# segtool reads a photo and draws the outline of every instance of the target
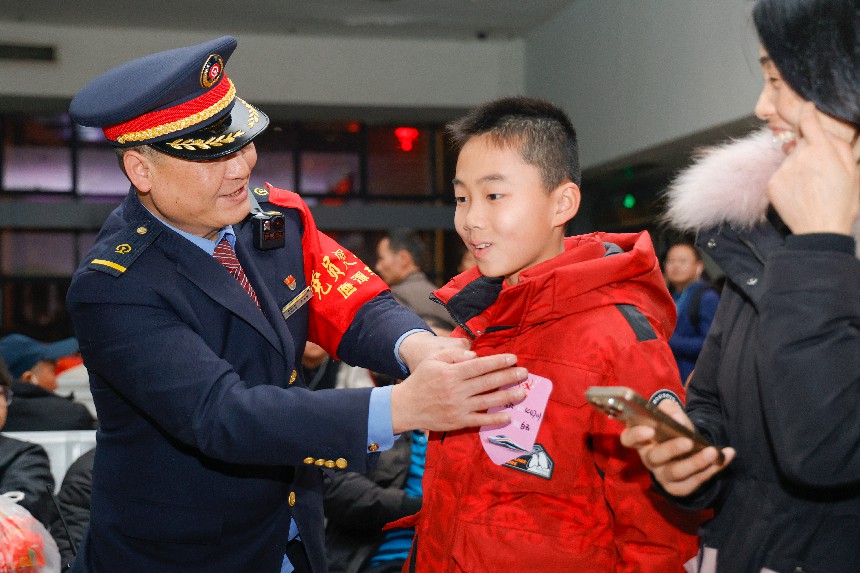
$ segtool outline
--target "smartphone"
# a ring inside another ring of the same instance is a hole
[[[604,387],[594,386],[587,388],[586,397],[589,403],[609,416],[619,420],[627,426],[643,425],[655,428],[655,441],[661,442],[680,437],[690,438],[694,445],[691,455],[713,445],[709,440],[671,418],[650,402],[628,387]],[[724,461],[724,455],[718,447],[718,461],[721,465]]]

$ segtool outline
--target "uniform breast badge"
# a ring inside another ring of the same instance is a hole
[[[312,298],[312,292],[310,287],[308,286],[299,293],[295,298],[282,308],[282,314],[285,320],[288,318],[298,310]]]

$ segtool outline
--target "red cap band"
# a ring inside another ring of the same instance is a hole
[[[106,139],[123,144],[131,142],[144,142],[192,127],[212,117],[227,107],[235,97],[236,90],[231,81],[225,76],[217,85],[203,94],[193,99],[172,107],[148,113],[134,118],[126,122],[103,128]]]

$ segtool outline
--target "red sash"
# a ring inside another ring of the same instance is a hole
[[[309,323],[309,339],[323,347],[329,354],[336,357],[336,351],[343,335],[350,325],[359,308],[382,292],[390,289],[385,282],[374,273],[370,267],[327,235],[319,231],[308,207],[298,194],[274,187],[267,183],[270,204],[298,210],[304,227],[302,246],[306,284],[311,288]]]

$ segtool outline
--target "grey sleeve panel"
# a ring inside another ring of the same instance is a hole
[[[643,342],[657,339],[657,336],[646,317],[639,309],[632,305],[622,304],[616,304],[616,306],[633,330],[636,335],[639,342]]]

